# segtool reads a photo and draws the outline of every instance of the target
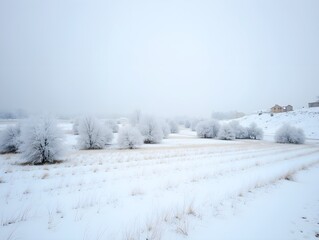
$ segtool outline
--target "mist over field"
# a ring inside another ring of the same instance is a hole
[[[150,113],[164,116],[179,115],[198,115],[208,117],[212,111],[239,111],[247,113],[270,108],[275,104],[286,105],[290,104],[298,108],[306,106],[308,102],[316,100],[319,86],[319,28],[318,1],[246,1],[242,2],[230,1],[151,1],[142,0],[134,1],[77,1],[73,0],[43,1],[13,1],[5,0],[0,2],[0,81],[2,92],[0,96],[0,110],[23,109],[31,113],[81,114],[85,113],[126,115],[137,109]]]

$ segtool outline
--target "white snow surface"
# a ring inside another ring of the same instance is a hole
[[[243,117],[235,120],[244,126],[249,126],[250,123],[255,122],[259,128],[260,126],[264,131],[265,135],[273,136],[278,129],[284,124],[289,124],[295,127],[301,128],[305,131],[306,138],[311,139],[319,139],[319,107],[309,108],[298,109],[294,111],[281,113],[276,113],[272,116],[268,113],[263,113],[262,115],[254,114]]]
[[[318,239],[319,229],[319,140],[311,140],[302,145],[278,144],[271,140],[239,140],[227,141],[197,138],[196,133],[184,128],[177,134],[171,134],[159,144],[145,144],[135,150],[119,150],[116,144],[117,134],[114,135],[113,145],[103,150],[78,150],[76,144],[78,136],[72,135],[72,122],[61,121],[59,126],[64,133],[64,143],[68,149],[62,163],[49,165],[20,165],[23,161],[20,154],[10,154],[0,155],[0,239],[24,239],[28,240],[47,239],[79,239],[142,240],[190,239],[194,240],[229,239]],[[266,115],[250,116],[240,119],[240,123],[249,125],[253,121],[272,137],[277,122],[289,121],[291,125],[304,128],[305,132],[319,132],[312,119],[318,119],[317,112],[312,110],[305,113],[300,111],[285,118],[284,114],[266,118]]]

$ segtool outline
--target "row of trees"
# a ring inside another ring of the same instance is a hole
[[[213,119],[207,120],[194,119],[190,120],[188,119],[183,122],[185,128],[189,128],[193,131],[197,132],[198,137],[203,138],[215,138],[223,140],[244,139],[254,139],[259,140],[263,139],[263,130],[256,125],[255,123],[251,123],[248,127],[244,127],[239,124],[238,121],[233,121],[221,125],[218,121]],[[277,131],[274,138],[276,143],[282,143],[303,144],[305,141],[305,136],[304,131],[300,128],[293,127],[288,124],[283,124]]]
[[[211,120],[205,120],[199,122],[196,127],[197,136],[203,138],[217,138],[223,140],[246,139],[254,139],[259,140],[263,139],[263,131],[262,129],[257,127],[256,123],[252,123],[249,127],[245,127],[241,126],[238,122],[234,121],[220,125],[219,121]]]
[[[79,135],[78,140],[78,145],[80,149],[102,149],[111,144],[113,139],[113,134],[118,132],[117,144],[120,148],[127,149],[133,149],[145,143],[150,144],[160,143],[163,138],[167,138],[170,133],[178,132],[178,124],[173,121],[158,120],[153,117],[142,117],[135,121],[119,129],[118,125],[112,120],[108,120],[105,124],[93,117],[86,117],[76,121],[73,126],[74,133]],[[46,117],[28,120],[21,125],[9,126],[0,134],[0,153],[14,153],[21,152],[26,161],[34,164],[38,164],[58,160],[64,152],[62,141],[62,135],[54,119]],[[263,131],[253,123],[248,127],[244,127],[235,121],[221,125],[218,121],[212,120],[196,121],[196,130],[199,138],[216,138],[224,140],[243,139],[254,139],[259,140],[263,138]],[[276,131],[275,141],[279,143],[290,143],[299,144],[304,143],[305,137],[302,129],[296,128],[288,125],[284,125]],[[189,127],[193,127],[195,122],[189,122]]]
[[[131,121],[129,125],[120,129],[114,120],[107,120],[104,125],[97,119],[92,117],[88,117],[75,121],[73,128],[74,134],[79,134],[79,145],[80,149],[100,149],[111,143],[113,137],[113,133],[118,133],[118,145],[122,148],[133,148],[141,143],[152,144],[160,143],[163,138],[167,138],[170,133],[177,133],[179,130],[176,122],[172,121],[157,120],[156,118],[149,116],[143,116],[137,120]],[[134,138],[138,139],[133,141],[128,145],[125,143]]]
[[[93,117],[85,117],[75,121],[73,126],[73,130],[75,134],[79,135],[78,140],[78,145],[79,149],[102,149],[111,144],[113,139],[113,133],[118,133],[118,145],[120,148],[133,149],[145,143],[160,143],[163,138],[167,138],[170,133],[174,132],[178,132],[178,125],[173,121],[159,121],[152,117],[144,117],[134,124],[123,127],[119,130],[118,124],[113,120],[107,120],[104,124],[99,120]],[[56,121],[48,117],[41,117],[36,119],[32,118],[20,124],[8,126],[0,135],[0,153],[15,153],[20,152],[26,161],[34,164],[38,164],[48,162],[53,162],[61,157],[64,151],[62,140],[63,139],[61,131],[58,129]]]
[[[223,140],[246,139],[252,139],[259,140],[263,139],[263,130],[256,125],[255,123],[251,123],[248,127],[244,127],[240,125],[237,121],[233,121],[220,125],[218,121],[212,120],[205,120],[199,122],[196,126],[196,130],[198,137],[205,138],[217,138]],[[303,144],[305,141],[305,136],[304,131],[300,128],[293,127],[288,124],[284,124],[276,131],[275,136],[275,142],[280,143]]]

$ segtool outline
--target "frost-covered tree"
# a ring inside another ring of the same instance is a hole
[[[247,139],[248,137],[248,132],[247,128],[244,127],[239,124],[238,121],[232,121],[228,124],[232,127],[235,134],[235,138],[238,139]]]
[[[135,110],[131,115],[129,120],[130,120],[131,125],[134,126],[140,125],[138,124],[141,122],[142,118],[142,114],[140,110]]]
[[[74,136],[75,135],[79,135],[79,119],[75,119],[73,125],[72,129],[73,131]]]
[[[170,128],[167,122],[165,121],[160,121],[160,125],[163,133],[163,138],[168,138],[169,134],[170,134]]]
[[[275,135],[275,141],[278,143],[286,143],[299,144],[303,144],[305,141],[305,135],[302,129],[291,126],[289,124],[285,124],[278,129]]]
[[[120,148],[127,149],[133,149],[143,144],[143,137],[139,131],[139,130],[133,127],[129,126],[124,126],[126,127],[121,128],[118,135],[118,144]]]
[[[0,153],[4,154],[5,153],[17,153],[21,144],[21,134],[20,125],[9,125],[0,135]]]
[[[236,137],[234,138],[239,139],[246,139],[250,138],[248,136],[248,128],[242,127],[244,126],[239,125],[238,129],[236,131],[235,135]]]
[[[193,119],[191,122],[191,129],[192,131],[196,131],[197,123],[198,125],[199,121],[198,119]]]
[[[191,121],[189,120],[185,120],[184,127],[186,128],[190,128],[191,126]]]
[[[197,134],[198,137],[203,138],[213,138],[217,137],[220,126],[220,125],[217,121],[213,120],[205,120],[198,123],[196,128]]]
[[[81,150],[82,149],[102,149],[106,147],[106,146],[110,144],[113,138],[113,134],[112,130],[101,124],[99,120],[93,117],[86,117],[82,119],[81,120],[79,126],[79,133],[78,144]]]
[[[159,143],[162,141],[163,137],[163,132],[159,123],[155,118],[151,117],[144,117],[141,121],[139,125],[139,129],[144,139],[144,143],[151,143],[151,144],[155,143]]]
[[[109,128],[111,129],[113,133],[117,133],[119,129],[119,127],[115,120],[111,119],[108,120],[107,119],[105,123],[108,129]]]
[[[60,158],[63,152],[62,141],[62,135],[59,129],[58,129],[56,121],[51,118],[47,117],[42,117],[37,119],[31,119],[26,122],[22,128],[21,135],[22,144],[21,145],[20,150],[24,158],[28,162],[35,164],[51,163]]]
[[[172,120],[169,121],[170,131],[172,133],[178,133],[179,131],[179,127],[176,121]]]
[[[256,123],[251,123],[249,127],[247,128],[248,138],[251,139],[262,140],[263,138],[263,130],[261,128],[257,127]]]
[[[235,138],[235,133],[233,127],[229,124],[225,124],[221,126],[218,133],[218,138],[222,140],[234,140]]]

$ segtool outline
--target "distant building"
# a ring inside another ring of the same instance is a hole
[[[271,112],[274,113],[279,113],[284,111],[284,108],[283,107],[276,104],[276,105],[271,108]]]
[[[309,108],[315,107],[319,107],[319,99],[318,101],[310,103],[308,103]]]
[[[284,107],[284,112],[294,111],[293,110],[293,106],[289,105],[288,105]]]
[[[277,104],[271,108],[271,112],[273,113],[277,113],[286,112],[293,111],[293,107],[292,105],[282,106],[281,106]]]

